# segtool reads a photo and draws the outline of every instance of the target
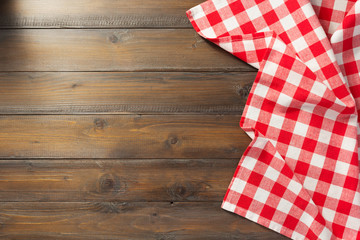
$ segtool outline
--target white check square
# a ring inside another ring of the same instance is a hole
[[[200,5],[198,5],[192,8],[191,9],[191,14],[194,20],[197,20],[201,18],[206,16],[205,13]]]
[[[347,150],[353,152],[355,149],[356,145],[356,141],[354,139],[346,137],[344,137],[342,143],[341,148],[345,150]]]
[[[330,222],[332,222],[334,220],[336,212],[328,208],[324,207],[322,210],[322,214],[325,219]]]
[[[231,212],[234,212],[236,208],[236,205],[232,204],[228,202],[224,202],[222,206],[222,208]]]
[[[256,19],[257,18],[262,16],[262,14],[260,10],[257,5],[254,5],[254,6],[245,10],[248,15],[249,19],[252,20]]]
[[[321,129],[320,130],[318,140],[320,142],[325,144],[329,144],[330,142],[332,133],[328,131]]]
[[[303,77],[302,75],[297,73],[298,72],[292,71],[290,69],[290,71],[286,80],[290,83],[296,86],[299,86],[301,81]]]
[[[312,156],[312,158],[310,163],[313,167],[314,166],[321,168],[324,166],[325,161],[326,157],[325,156],[314,153]]]
[[[283,198],[281,198],[277,207],[277,210],[279,210],[287,214],[289,213],[293,205],[292,203],[288,201]]]
[[[329,189],[328,192],[327,196],[337,199],[340,199],[342,192],[342,187],[341,187],[331,184]]]
[[[267,200],[270,193],[267,191],[261,188],[257,188],[257,190],[254,196],[254,199],[262,203],[265,203]]]
[[[277,100],[277,104],[279,104],[286,107],[290,106],[291,102],[292,102],[292,98],[289,96],[285,94],[281,93],[280,93],[278,98]]]
[[[270,61],[267,61],[264,67],[264,68],[263,72],[272,76],[276,76],[276,73],[278,68],[278,64],[276,64]]]
[[[345,4],[343,0],[335,0],[334,2],[333,9],[336,10],[344,12],[346,11],[347,4]]]
[[[232,44],[231,42],[226,42],[224,43],[220,43],[219,46],[225,50],[231,53],[233,53],[233,49]]]
[[[224,24],[228,32],[229,30],[229,32],[232,31],[234,29],[239,27],[239,24],[235,16],[233,16],[223,21]]]
[[[286,31],[294,27],[296,27],[296,24],[292,16],[292,14],[291,16],[290,14],[285,17],[281,19],[280,18],[280,22],[285,31]]]
[[[301,136],[306,136],[309,126],[306,124],[300,123],[302,122],[297,121],[295,125],[295,127],[293,131],[293,133]]]
[[[218,10],[226,6],[228,6],[228,2],[225,0],[214,0],[212,1],[216,9]]]
[[[311,89],[311,93],[312,93],[318,96],[322,97],[326,91],[327,87],[323,84],[317,81],[314,81],[313,85]]]
[[[210,38],[215,38],[216,36],[216,35],[212,27],[208,27],[210,28],[207,28],[201,31],[201,32],[205,37]]]
[[[280,129],[281,129],[282,126],[285,119],[284,117],[278,115],[272,114],[269,124],[269,126],[274,127]]]
[[[305,49],[306,48],[308,48],[308,45],[303,37],[299,37],[298,39],[292,41],[292,44],[296,51],[299,52]]]
[[[230,189],[236,192],[241,193],[242,193],[245,187],[246,184],[247,183],[242,180],[237,178],[234,178],[234,180],[232,184]]]
[[[304,185],[304,187],[306,190],[315,191],[318,181],[318,180],[315,179],[311,177],[305,177],[303,185]]]
[[[335,167],[334,172],[343,174],[347,174],[348,171],[350,166],[349,164],[341,161],[337,161]]]
[[[275,9],[283,4],[283,2],[278,0],[269,0],[269,2],[272,7],[272,9]]]
[[[299,183],[293,180],[292,179],[289,183],[287,188],[291,191],[297,195],[299,194],[302,188],[302,185]]]
[[[258,120],[260,113],[260,109],[250,106],[247,108],[246,117],[246,118],[256,121]]]
[[[348,216],[347,222],[346,223],[346,227],[354,230],[358,231],[360,227],[360,221],[358,219],[351,216]]]
[[[292,159],[297,160],[298,160],[299,156],[301,152],[301,149],[296,147],[290,146],[289,146],[287,151],[286,156]]]
[[[264,175],[266,177],[274,181],[275,182],[280,174],[279,171],[278,171],[271,167],[268,167]]]

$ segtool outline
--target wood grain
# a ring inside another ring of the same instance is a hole
[[[93,160],[89,159],[83,160],[57,160],[46,159],[42,160],[0,160],[0,202],[9,201],[43,201],[47,202],[58,201],[71,202],[94,201],[221,201],[236,169],[239,159],[153,159]]]
[[[167,72],[163,73],[124,72],[117,73],[113,72],[87,73],[70,72],[9,72],[0,74],[0,114],[53,114],[114,113],[118,114],[125,113],[178,113],[241,114],[256,73],[209,73]]]
[[[286,238],[239,216],[220,209],[222,199],[240,158],[251,140],[239,127],[240,115],[256,74],[256,70],[213,44],[201,38],[192,28],[184,12],[205,0],[155,0],[1,0],[0,6],[0,238],[7,240],[55,239],[59,240],[142,239],[170,240],[195,239],[217,240],[230,239],[255,240],[282,240]]]
[[[161,1],[155,0],[119,0],[115,1],[111,0],[79,0],[75,1],[69,0],[2,0],[0,3],[0,27],[23,28],[121,28],[149,28],[147,27],[156,28],[191,28],[190,23],[186,16],[185,12],[192,7],[201,3],[204,0],[184,0],[180,1],[172,0]]]
[[[48,29],[22,29],[18,30],[2,30],[0,37],[0,71],[120,71],[254,71],[254,69],[235,57],[211,43],[204,40],[192,29],[156,29],[148,30],[144,29],[106,30]]]
[[[18,203],[10,202],[0,204],[0,216],[1,230],[0,235],[2,239],[130,239],[206,239],[215,240],[222,239],[273,240],[288,239],[267,229],[231,213],[225,211],[220,208],[220,202],[211,203],[207,202],[200,203],[162,202],[145,203],[139,202],[102,202],[94,203],[90,202],[74,203]]]
[[[30,116],[22,115],[1,115],[0,120],[0,158],[239,158],[249,143],[249,139],[238,125],[240,119],[240,115],[100,115],[48,115]]]

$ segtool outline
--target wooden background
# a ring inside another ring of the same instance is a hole
[[[240,116],[253,80],[256,74],[255,70],[197,35],[188,22],[185,11],[205,0],[1,0],[0,5],[0,210],[0,239],[170,239],[286,239],[282,236],[220,208],[221,201],[241,156],[250,140],[238,126]]]

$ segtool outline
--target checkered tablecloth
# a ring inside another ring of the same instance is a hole
[[[241,158],[223,201],[222,208],[240,215],[293,239],[360,239],[360,203],[358,143],[360,136],[358,117],[360,106],[360,1],[331,0],[209,0],[187,11],[187,15],[195,29],[200,35],[258,69],[258,73],[255,79],[240,121],[240,126],[253,140]]]

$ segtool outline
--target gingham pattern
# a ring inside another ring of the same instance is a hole
[[[253,140],[241,159],[224,198],[222,208],[238,214],[294,239],[360,239],[360,207],[358,155],[358,121],[356,103],[360,103],[359,72],[360,44],[359,33],[360,9],[359,4],[348,1],[315,1],[311,3],[306,0],[212,0],[203,3],[189,10],[187,14],[193,26],[198,33],[246,62],[259,69],[239,124]],[[332,9],[333,17],[321,13],[327,8]]]
[[[354,97],[358,111],[359,111],[360,107],[360,76],[359,72],[360,68],[360,2],[357,2],[347,14],[338,29],[331,38],[331,43],[335,53],[335,56],[346,81],[348,84],[353,97]]]
[[[331,37],[333,33],[337,30],[347,13],[353,6],[356,0],[334,0],[328,1],[330,0],[312,0],[311,2],[314,10],[318,17],[324,29],[328,34],[329,38]]]

